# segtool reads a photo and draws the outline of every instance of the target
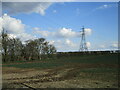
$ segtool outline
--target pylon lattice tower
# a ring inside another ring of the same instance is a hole
[[[81,33],[82,34],[81,39],[79,51],[83,52],[88,51],[88,49],[86,43],[85,34],[85,30],[83,26]]]

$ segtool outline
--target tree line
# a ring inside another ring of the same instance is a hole
[[[8,35],[5,31],[6,30],[3,30],[0,39],[1,37],[2,43],[2,47],[0,52],[2,53],[2,61],[5,62],[11,61],[24,60],[28,61],[33,60],[39,60],[44,59],[55,58],[56,52],[57,51],[54,45],[50,44],[49,43],[49,42],[44,39],[46,38],[40,38],[32,40],[29,40],[25,41],[25,44],[21,43],[23,42],[18,38],[10,38]]]

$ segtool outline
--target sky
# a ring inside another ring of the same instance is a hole
[[[2,22],[2,26],[8,31],[9,37],[14,38],[12,37],[20,38],[23,42],[29,39],[34,39],[43,37],[44,39],[45,37],[48,42],[49,40],[49,44],[53,44],[57,49],[57,51],[78,51],[79,49],[81,38],[81,34],[82,28],[84,25],[86,37],[86,43],[89,50],[114,50],[118,48],[118,3],[116,2],[38,2],[9,2],[3,2],[2,5],[2,12],[3,18],[0,18],[0,25]]]

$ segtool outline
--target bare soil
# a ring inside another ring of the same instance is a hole
[[[91,68],[107,66],[110,67],[118,67],[115,65],[105,65],[99,64],[101,65],[91,64],[81,64],[77,65],[77,64],[75,65],[67,65],[63,67],[59,67],[48,69],[36,69],[30,68],[32,69],[25,68],[27,69],[22,68],[8,67],[3,67],[2,73],[3,83],[3,88],[32,88],[30,89],[39,88],[117,88],[118,84],[117,77],[117,73],[93,73],[79,72],[84,68]],[[105,77],[116,77],[116,80],[112,79],[108,79]]]

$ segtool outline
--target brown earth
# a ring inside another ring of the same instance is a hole
[[[99,65],[93,64],[82,64],[76,65],[78,64],[69,66],[69,65],[62,67],[58,67],[51,69],[27,69],[11,67],[3,67],[3,77],[2,75],[3,81],[3,88],[32,88],[30,89],[37,88],[117,88],[118,83],[117,82],[117,73],[92,73],[80,72],[80,70],[84,68],[88,68],[103,67],[103,66],[110,67],[118,67],[115,65],[107,65],[97,64]],[[116,77],[116,80],[110,79],[107,78],[110,77]]]

